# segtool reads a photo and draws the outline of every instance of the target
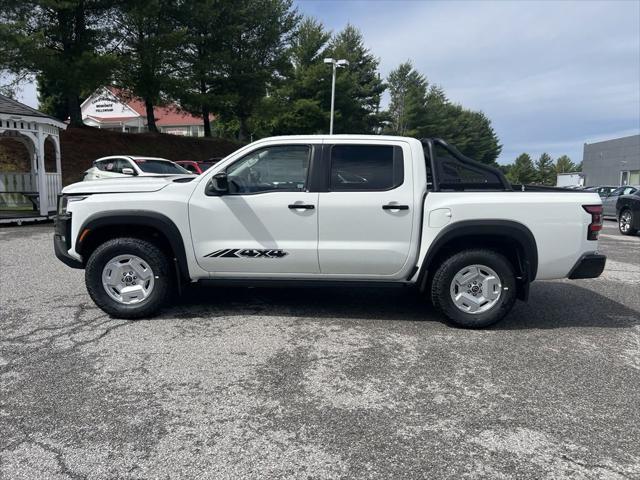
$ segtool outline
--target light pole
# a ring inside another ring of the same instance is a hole
[[[335,90],[336,74],[337,68],[348,66],[349,62],[345,59],[336,60],[332,58],[325,58],[323,63],[332,64],[332,83],[331,100],[330,123],[330,135],[334,134],[333,133],[334,115],[335,95]]]

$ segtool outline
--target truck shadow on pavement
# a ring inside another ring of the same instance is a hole
[[[211,318],[230,316],[279,316],[309,319],[429,322],[447,323],[446,319],[431,306],[425,297],[412,288],[355,287],[351,288],[326,287],[271,288],[263,287],[206,287],[194,286],[187,289],[174,307],[166,309],[161,318]],[[518,301],[510,314],[490,329],[501,330],[582,327],[625,328],[640,324],[640,312],[593,291],[572,283],[550,282],[537,282],[532,285],[530,298],[527,303]]]

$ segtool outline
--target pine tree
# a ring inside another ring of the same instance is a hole
[[[523,153],[518,156],[513,164],[508,170],[507,177],[510,182],[516,184],[529,184],[536,181],[536,170],[530,155],[526,153]]]
[[[392,125],[389,133],[401,135],[415,136],[417,128],[425,122],[427,93],[428,83],[425,77],[415,70],[409,60],[399,66],[389,74],[387,81],[391,99],[389,109]]]
[[[256,114],[268,91],[279,83],[283,73],[290,69],[289,49],[293,34],[300,18],[292,5],[292,0],[244,0],[236,3],[232,16],[228,19],[231,29],[224,41],[228,46],[225,53],[223,72],[224,82],[223,87],[229,96],[223,114],[238,120],[238,140],[249,140],[251,118]]]
[[[186,32],[178,27],[176,11],[178,7],[176,0],[131,0],[122,4],[116,17],[119,34],[121,59],[118,80],[119,86],[123,87],[130,93],[141,98],[145,105],[148,131],[158,132],[155,122],[154,107],[164,102],[163,95],[169,87],[173,75],[178,69],[180,56],[178,46],[182,44]]]
[[[563,155],[557,159],[555,167],[556,173],[567,173],[576,171],[577,167],[571,160],[567,155]]]
[[[349,61],[349,65],[339,71],[336,79],[335,124],[334,130],[338,133],[371,133],[381,123],[378,115],[381,96],[386,87],[380,78],[377,70],[379,61],[364,44],[364,39],[361,32],[355,27],[349,24],[340,32],[332,38],[324,55],[337,59],[345,59]],[[331,69],[325,64],[326,79],[322,104],[329,110],[331,91],[329,80],[331,76]]]
[[[554,163],[550,155],[545,152],[541,154],[539,158],[536,162],[536,181],[541,184],[546,185],[554,185],[556,182],[556,172]]]
[[[474,160],[488,164],[494,164],[501,151],[502,147],[489,119],[484,113],[467,110],[461,106],[450,102],[441,87],[430,86],[426,99],[426,110],[423,123],[416,129],[417,137],[424,137],[441,138],[457,147],[463,153]]]

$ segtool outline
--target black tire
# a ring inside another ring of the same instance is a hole
[[[435,272],[431,284],[431,298],[433,305],[445,315],[451,323],[457,326],[467,328],[483,328],[498,322],[511,310],[516,300],[516,280],[513,267],[509,260],[502,255],[494,251],[485,249],[469,249],[454,254],[442,262]],[[488,266],[499,276],[502,287],[500,298],[490,309],[482,313],[472,314],[463,311],[455,305],[450,292],[452,282],[457,273],[464,268],[475,264]]]
[[[618,218],[618,225],[620,233],[624,235],[636,235],[638,232],[638,230],[632,227],[635,221],[634,214],[632,210],[628,208],[624,208],[626,209],[621,210]],[[629,223],[630,227],[625,231],[623,230],[622,223],[622,216],[627,213],[629,214]]]
[[[172,268],[168,257],[158,246],[148,241],[135,238],[117,238],[105,242],[92,253],[85,267],[85,282],[89,294],[98,307],[114,318],[133,319],[153,316],[161,309],[172,290]],[[149,296],[145,299],[138,303],[127,305],[119,302],[109,296],[102,284],[102,273],[105,266],[110,260],[117,256],[127,254],[136,255],[149,264],[154,274],[154,286]]]

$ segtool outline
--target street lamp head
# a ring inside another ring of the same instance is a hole
[[[338,67],[348,66],[349,65],[349,61],[345,59],[340,59],[342,60],[338,60],[336,63]]]
[[[324,63],[329,64],[331,64],[335,62],[336,61],[332,58],[325,58],[324,61]]]

